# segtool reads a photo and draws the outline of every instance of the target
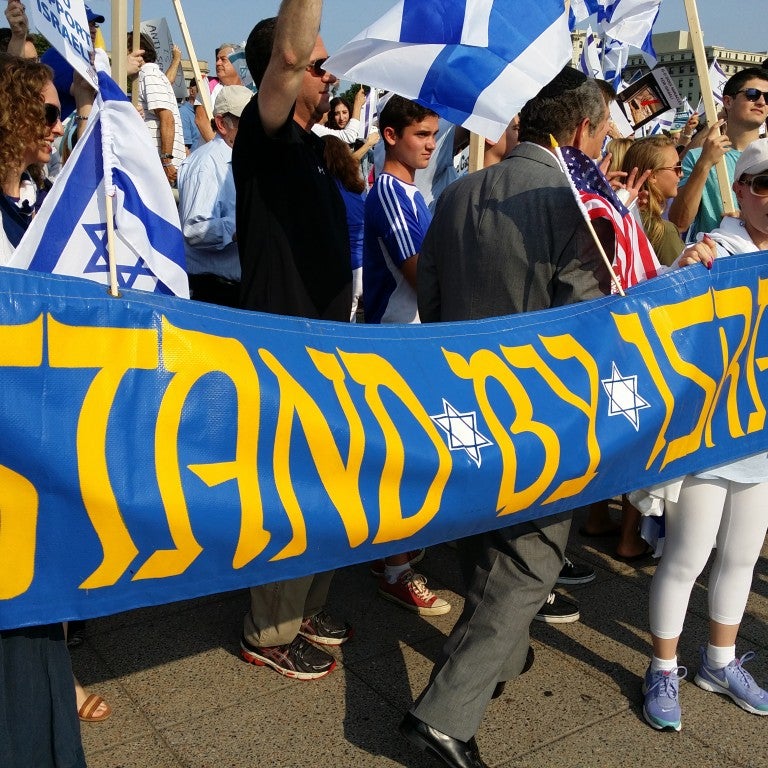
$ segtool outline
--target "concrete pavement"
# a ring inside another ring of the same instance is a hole
[[[443,545],[431,548],[418,569],[428,577],[430,587],[455,606],[448,615],[423,619],[377,597],[375,581],[364,564],[344,569],[336,574],[328,610],[353,622],[357,636],[336,653],[340,663],[335,673],[319,681],[297,682],[242,662],[238,654],[238,637],[249,597],[246,590],[88,621],[85,644],[71,651],[75,672],[90,691],[103,695],[115,712],[107,722],[81,726],[89,768],[349,768],[436,768],[439,764],[410,746],[396,731],[402,715],[426,682],[434,659],[461,608],[461,581],[454,551]],[[580,538],[578,515],[571,534],[570,558],[596,567],[597,580],[569,591],[580,602],[581,622],[561,625],[533,624],[534,668],[507,687],[503,696],[491,704],[476,739],[488,765],[504,768],[626,768],[633,766],[716,768],[764,768],[768,763],[768,719],[745,713],[727,699],[698,689],[692,682],[698,663],[698,646],[706,637],[706,574],[695,586],[678,658],[691,672],[681,687],[684,726],[680,734],[657,733],[642,721],[639,686],[648,661],[647,595],[654,564],[626,565],[609,556],[616,540]],[[759,681],[768,686],[768,547],[763,547],[736,652],[758,651],[749,669]]]

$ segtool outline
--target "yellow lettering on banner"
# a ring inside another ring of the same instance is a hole
[[[152,329],[143,329],[71,326],[60,323],[48,316],[48,351],[51,368],[91,368],[98,369],[83,400],[77,426],[77,458],[81,489],[84,505],[103,549],[103,562],[79,587],[85,589],[114,585],[139,553],[125,525],[110,481],[106,456],[106,437],[110,413],[117,390],[126,372],[132,369],[155,370],[158,364],[157,333]]]
[[[365,388],[365,398],[383,433],[385,445],[385,457],[379,488],[379,527],[373,539],[374,544],[402,540],[414,535],[432,520],[439,510],[443,492],[450,476],[452,465],[450,451],[427,413],[407,383],[390,362],[376,354],[339,352],[342,361],[354,380]],[[405,461],[405,451],[402,438],[386,409],[381,396],[380,388],[384,388],[402,402],[436,450],[437,466],[421,506],[413,515],[403,516],[400,493]]]
[[[3,498],[0,502],[0,600],[7,600],[23,594],[30,586],[33,580],[36,548],[36,534],[39,503],[38,494],[32,483],[20,474],[0,464],[0,486]]]
[[[235,456],[233,461],[189,465],[189,469],[210,487],[232,480],[237,480],[241,506],[241,523],[238,543],[233,558],[233,568],[240,568],[252,561],[266,547],[270,537],[264,527],[263,510],[257,472],[257,451],[260,417],[260,391],[258,378],[252,360],[239,340],[178,328],[162,317],[162,356],[165,367],[174,374],[161,401],[155,432],[155,452],[158,483],[168,519],[169,529],[176,549],[156,551],[136,574],[135,579],[158,578],[182,573],[203,550],[192,532],[182,481],[178,453],[178,433],[184,404],[192,388],[205,375],[218,372],[228,377],[234,385],[237,401]]]
[[[277,379],[280,393],[273,462],[276,487],[291,526],[292,538],[271,560],[278,560],[299,555],[306,551],[307,539],[306,525],[300,504],[295,492],[290,467],[290,451],[294,418],[298,418],[323,487],[340,515],[350,546],[356,547],[368,538],[368,525],[359,490],[360,472],[365,444],[365,436],[360,418],[344,385],[344,373],[333,354],[307,350],[320,373],[334,384],[334,389],[349,424],[350,436],[349,450],[346,461],[342,458],[327,419],[315,401],[268,350],[260,349],[258,353]]]
[[[636,313],[624,315],[612,313],[612,317],[621,338],[625,341],[634,345],[640,353],[643,360],[664,404],[665,412],[663,421],[645,468],[649,470],[659,454],[667,444],[666,431],[671,420],[674,407],[674,398],[659,365],[641,321]]]
[[[695,452],[701,446],[706,420],[716,392],[716,382],[696,366],[682,358],[673,338],[674,332],[702,323],[712,322],[714,318],[714,305],[711,293],[709,292],[677,303],[653,308],[649,311],[649,318],[664,351],[673,370],[681,376],[691,381],[704,391],[704,400],[695,425],[690,433],[669,441],[661,466],[662,469],[671,462]]]
[[[600,450],[597,438],[596,429],[599,388],[599,374],[595,360],[570,334],[553,337],[538,337],[548,353],[558,360],[575,359],[581,364],[587,374],[589,382],[589,401],[573,393],[544,361],[531,344],[518,347],[501,347],[503,354],[515,368],[532,368],[538,372],[547,384],[560,399],[578,409],[586,416],[588,426],[586,438],[589,463],[585,471],[581,476],[563,481],[543,502],[548,503],[573,496],[583,491],[595,476],[600,457]]]
[[[473,382],[475,394],[481,411],[499,447],[502,458],[502,472],[497,503],[498,516],[510,514],[533,505],[551,483],[557,471],[560,461],[560,445],[557,434],[550,426],[534,419],[532,402],[519,379],[504,361],[496,354],[488,350],[480,350],[472,354],[468,362],[458,354],[442,349],[452,371],[459,377]],[[534,435],[542,444],[545,454],[540,475],[528,487],[521,490],[515,490],[518,464],[516,447],[509,433],[513,435],[528,433]],[[497,381],[506,392],[515,408],[515,417],[508,430],[497,417],[487,395],[487,383],[489,379]]]
[[[754,410],[749,416],[748,421],[747,432],[751,434],[764,428],[766,419],[766,408],[760,396],[757,384],[755,368],[757,367],[761,372],[768,368],[768,357],[755,358],[757,338],[768,303],[768,279],[759,279],[757,294],[758,309],[749,345],[746,368],[746,378],[748,386],[754,405]]]
[[[23,594],[31,585],[34,575],[39,498],[34,485],[22,475],[0,464],[0,577],[0,599],[7,600]],[[38,367],[42,364],[43,346],[43,328],[42,315],[32,322],[20,325],[0,325],[0,367]]]
[[[706,421],[705,443],[709,448],[715,445],[712,435],[712,422],[717,404],[727,380],[729,382],[726,403],[726,408],[729,431],[732,437],[740,437],[745,434],[739,419],[737,394],[741,370],[738,360],[747,345],[751,329],[752,311],[752,291],[745,286],[713,291],[715,315],[719,318],[742,317],[744,321],[744,327],[741,339],[731,354],[728,348],[728,337],[724,328],[719,327],[723,373],[718,383]]]

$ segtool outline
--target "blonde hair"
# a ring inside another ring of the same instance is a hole
[[[634,142],[625,155],[623,166],[623,171],[630,172],[636,166],[640,175],[647,170],[656,171],[662,167],[664,150],[670,147],[675,148],[675,142],[672,138],[662,135],[657,135],[640,139]],[[643,189],[647,189],[649,196],[648,203],[641,211],[641,219],[646,233],[655,249],[659,248],[664,235],[664,227],[662,215],[666,205],[666,199],[650,176],[643,185]]]
[[[610,140],[606,147],[606,151],[611,154],[611,161],[609,171],[621,171],[623,167],[624,158],[629,148],[634,144],[634,140],[631,136],[627,138],[615,138]]]

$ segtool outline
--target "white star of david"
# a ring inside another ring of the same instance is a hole
[[[476,412],[461,413],[443,398],[444,412],[429,417],[448,435],[448,446],[451,451],[464,450],[479,468],[481,464],[480,448],[494,444],[476,429]]]
[[[651,407],[637,392],[637,375],[622,376],[614,362],[612,362],[612,375],[610,379],[602,379],[601,383],[609,399],[609,416],[622,415],[626,417],[634,427],[639,432],[639,410]]]

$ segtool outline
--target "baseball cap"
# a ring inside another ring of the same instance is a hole
[[[90,9],[88,5],[85,5],[86,14],[88,23],[95,22],[102,25],[105,21],[105,17],[102,15],[97,13]]]
[[[768,170],[768,138],[761,138],[752,142],[744,149],[735,166],[734,179],[739,180],[743,174],[755,175]]]
[[[213,111],[214,116],[219,115],[230,114],[237,117],[240,117],[245,107],[250,101],[254,94],[249,88],[241,85],[231,85],[227,86],[223,86],[216,99]]]

